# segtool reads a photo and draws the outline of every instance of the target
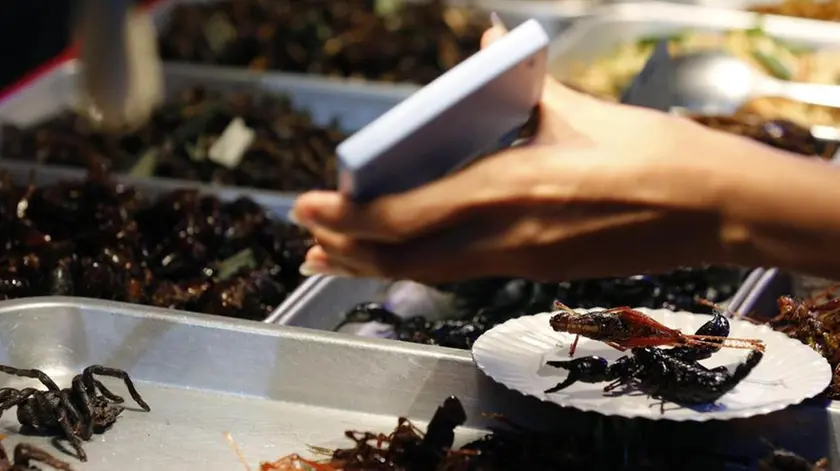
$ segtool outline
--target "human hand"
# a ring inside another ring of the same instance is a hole
[[[687,120],[644,109],[609,103],[570,89],[547,77],[540,107],[540,127],[529,146],[506,150],[483,159],[452,175],[405,193],[386,196],[361,206],[335,192],[315,191],[300,195],[291,216],[311,231],[319,244],[310,250],[301,273],[412,279],[424,282],[445,282],[492,276],[508,276],[545,280],[630,274],[702,262],[713,262],[723,257],[719,236],[719,203],[730,176],[724,169],[730,156],[745,152],[744,146],[755,146],[751,142],[706,129]],[[484,47],[505,32],[496,27],[484,34]]]

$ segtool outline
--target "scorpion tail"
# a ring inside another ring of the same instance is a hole
[[[759,364],[763,357],[763,352],[756,350],[751,350],[745,362],[738,366],[732,374],[730,381],[733,387],[739,383],[748,376],[755,367]]]

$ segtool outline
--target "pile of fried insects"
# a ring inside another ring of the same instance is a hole
[[[774,329],[802,342],[810,347],[827,359],[833,370],[833,380],[826,393],[827,397],[831,399],[840,399],[840,298],[834,293],[839,289],[840,285],[836,285],[810,298],[800,299],[793,296],[782,296],[777,299],[778,311],[777,315],[769,319],[759,313],[749,313],[746,318],[756,323],[766,323]]]
[[[214,184],[265,188],[275,191],[294,192],[320,188],[334,188],[336,175],[335,147],[346,137],[335,123],[319,125],[307,111],[295,107],[289,95],[262,95],[246,92],[225,94],[199,86],[191,86],[181,90],[153,113],[148,123],[135,131],[123,134],[110,134],[90,125],[85,115],[72,110],[66,110],[41,122],[23,128],[7,122],[2,125],[3,138],[0,149],[4,158],[50,165],[59,165],[131,174],[140,177],[150,176],[209,182]],[[222,134],[232,125],[240,122],[255,132],[254,140],[237,159],[229,161],[221,160],[211,150]]]
[[[433,288],[450,296],[454,314],[451,318],[429,320],[437,313],[425,310],[411,317],[403,318],[397,313],[402,307],[415,312],[414,306],[428,306],[421,298],[426,295],[424,291],[410,294],[409,298],[393,302],[389,300],[383,303],[369,302],[360,303],[343,313],[344,320],[334,329],[338,330],[349,324],[376,322],[390,326],[396,339],[410,342],[464,349],[470,349],[479,336],[493,327],[510,319],[551,310],[556,299],[579,308],[630,306],[713,314],[714,310],[700,300],[720,303],[732,297],[740,286],[743,277],[739,269],[728,267],[705,266],[701,267],[682,267],[669,273],[661,274],[579,280],[557,283],[543,283],[521,279],[501,278],[483,279],[439,285]]]
[[[55,295],[97,298],[255,320],[264,320],[302,280],[299,269],[312,238],[297,227],[271,218],[261,206],[246,196],[229,202],[190,188],[168,191],[154,198],[138,189],[109,179],[107,175],[92,173],[87,179],[67,180],[48,185],[35,185],[34,173],[29,184],[18,184],[9,173],[0,170],[0,300],[36,296]]]
[[[427,84],[480,49],[480,36],[489,25],[486,16],[464,2],[455,7],[442,0],[410,2],[348,0],[337,2],[318,0],[271,1],[261,0],[221,1],[180,3],[173,8],[166,25],[161,31],[159,49],[163,58],[167,60],[204,63],[338,77],[351,77],[382,81]]]
[[[353,442],[353,447],[331,451],[313,447],[313,451],[330,455],[327,459],[315,460],[306,459],[296,454],[284,457],[274,462],[261,463],[260,471],[290,471],[295,470],[326,471],[506,471],[591,470],[608,453],[623,462],[621,445],[605,449],[592,435],[575,437],[530,430],[496,414],[499,425],[482,438],[458,448],[453,448],[455,429],[466,422],[466,412],[457,397],[449,397],[437,410],[424,433],[405,418],[400,418],[395,429],[389,434],[349,431],[344,434]],[[686,456],[684,451],[653,448],[614,469],[627,469],[651,471],[683,469],[708,471],[727,469],[723,458],[714,456]],[[786,450],[775,449],[757,463],[759,471],[810,471],[827,470],[827,459],[812,464],[804,458]]]

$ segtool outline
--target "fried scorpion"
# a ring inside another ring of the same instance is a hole
[[[630,355],[623,356],[611,364],[603,357],[591,356],[565,361],[548,361],[547,365],[568,370],[569,374],[565,380],[544,392],[550,394],[562,390],[577,382],[593,383],[610,382],[603,390],[608,393],[620,386],[635,383],[652,397],[661,400],[660,409],[663,414],[665,401],[683,405],[712,404],[739,384],[761,361],[764,353],[759,350],[752,350],[745,361],[730,373],[725,366],[709,369],[697,362],[710,357],[720,349],[730,329],[728,320],[719,313],[698,329],[695,335],[720,337],[717,346],[706,344],[665,349],[648,346],[632,348]]]

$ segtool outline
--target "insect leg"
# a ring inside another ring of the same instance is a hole
[[[570,348],[569,353],[569,357],[573,357],[577,347],[580,336],[580,334],[576,335],[574,340]]]

